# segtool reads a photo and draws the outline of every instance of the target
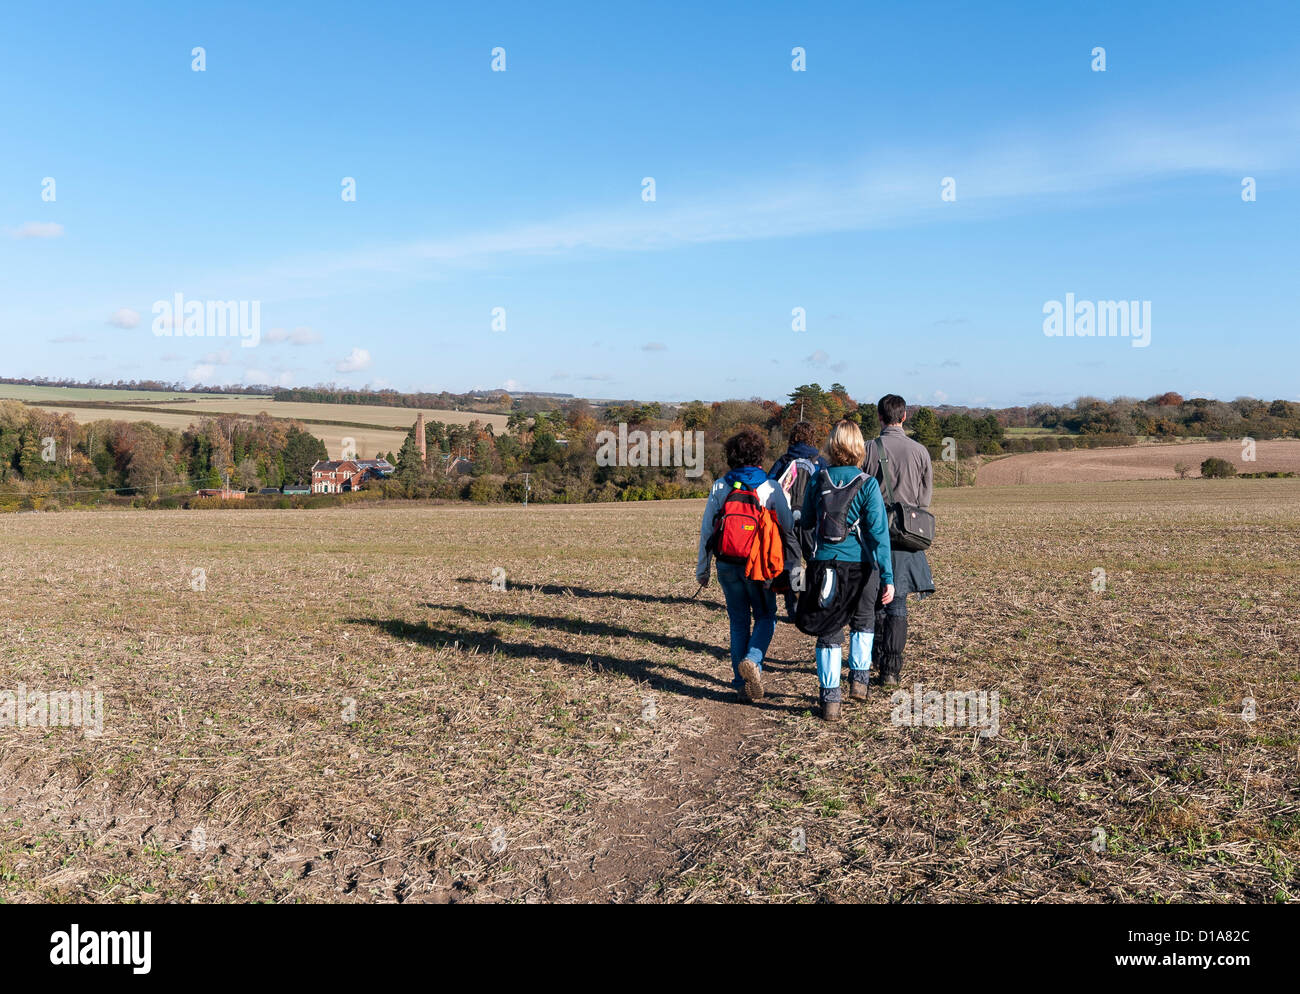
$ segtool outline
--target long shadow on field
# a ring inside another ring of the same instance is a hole
[[[722,630],[723,644],[701,642],[688,638],[660,633],[635,630],[607,623],[564,617],[504,612],[486,609],[473,609],[457,604],[439,604],[430,602],[423,605],[431,609],[454,612],[466,617],[528,626],[571,634],[601,635],[619,638],[641,639],[671,649],[676,648],[720,658],[726,653],[726,629]],[[700,679],[711,679],[702,675]]]
[[[673,604],[694,604],[709,609],[722,609],[725,605],[720,601],[704,599],[703,595],[698,598],[691,596],[641,594],[616,590],[612,591],[598,590],[571,585],[551,584],[531,584],[526,581],[510,580],[510,589],[533,591],[552,596],[572,595],[579,598],[616,599],[650,603]],[[458,583],[480,585],[487,582],[480,578],[461,577],[457,579]]]
[[[567,650],[550,646],[508,642],[490,634],[468,631],[437,628],[426,623],[414,623],[399,619],[351,618],[347,622],[376,627],[397,638],[441,648],[458,642],[462,649],[475,649],[489,655],[494,652],[511,659],[534,659],[553,660],[564,664],[598,668],[620,673],[645,682],[658,691],[696,699],[728,703],[735,703],[734,691],[723,681],[679,667],[675,668],[700,680],[719,685],[721,689],[700,686],[656,672],[659,665],[639,660],[577,650]],[[765,703],[765,709],[800,713],[807,708]]]

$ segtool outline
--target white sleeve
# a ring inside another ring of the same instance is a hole
[[[711,554],[707,548],[707,544],[712,532],[714,518],[721,505],[720,496],[723,488],[716,483],[706,503],[702,518],[698,545],[696,578],[707,574],[711,563]]]

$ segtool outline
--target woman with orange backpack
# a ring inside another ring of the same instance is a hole
[[[730,472],[714,483],[702,517],[695,579],[703,587],[709,583],[711,559],[716,558],[718,578],[724,595],[730,626],[730,653],[733,670],[733,683],[742,701],[755,701],[763,697],[762,664],[777,624],[774,585],[781,586],[791,570],[799,566],[799,548],[793,532],[791,511],[781,488],[761,467],[766,445],[762,435],[752,429],[744,429],[723,444]]]

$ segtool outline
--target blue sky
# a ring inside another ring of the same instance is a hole
[[[775,4],[651,5],[224,3],[202,11],[131,2],[30,5],[9,11],[0,46],[0,374],[463,390],[496,387],[665,400],[781,395],[802,382],[842,382],[859,398],[894,390],[915,401],[1003,405],[1154,392],[1299,398],[1300,10],[1295,4]],[[189,300],[260,300],[263,341],[252,349],[226,339],[155,336],[151,307],[180,291]],[[1066,297],[1152,301],[1151,343],[1043,335],[1043,305]],[[341,199],[342,178],[356,179],[356,202]],[[506,49],[506,72],[490,71],[496,46]],[[806,72],[791,71],[794,47],[806,50]],[[1257,201],[1242,202],[1245,176],[1256,179]],[[206,71],[192,71],[193,47],[206,49]],[[1094,47],[1105,47],[1106,72],[1092,71]],[[793,308],[805,308],[807,330],[791,329]],[[956,200],[941,200],[943,178],[955,179]],[[656,200],[641,200],[645,176],[655,178]],[[55,201],[41,199],[44,178],[55,179]],[[496,307],[505,308],[505,331],[491,330]]]

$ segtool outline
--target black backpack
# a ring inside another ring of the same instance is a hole
[[[823,470],[818,474],[819,500],[817,531],[818,542],[830,545],[840,544],[852,535],[860,535],[860,522],[856,518],[851,525],[848,519],[850,506],[869,476],[861,471],[851,479],[838,486],[832,482],[828,470]]]

